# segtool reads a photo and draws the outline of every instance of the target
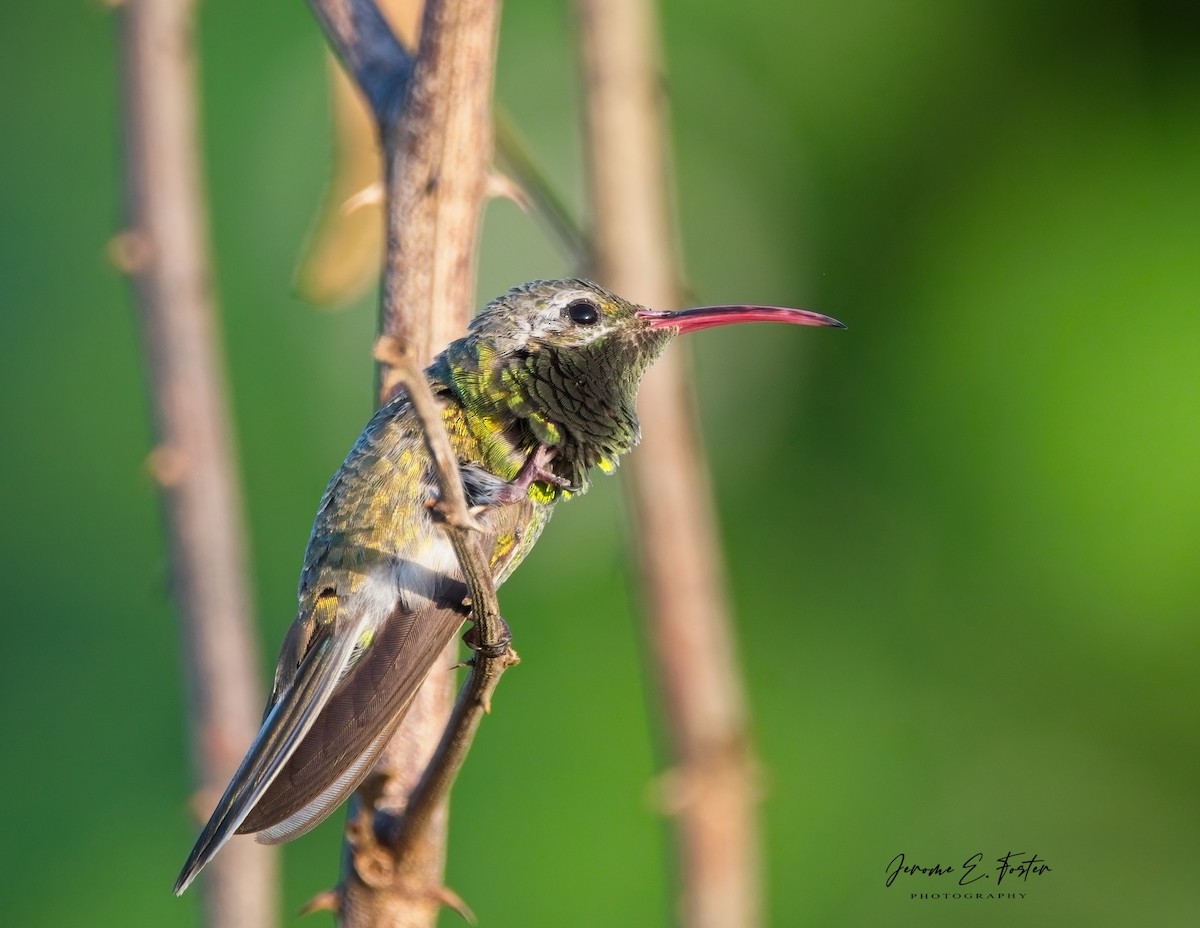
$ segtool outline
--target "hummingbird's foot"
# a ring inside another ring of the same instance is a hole
[[[505,620],[497,615],[497,620],[500,626],[500,633],[499,640],[494,644],[485,645],[479,638],[478,624],[474,624],[463,634],[462,639],[468,648],[486,658],[496,659],[505,655],[508,651],[512,641],[511,629]]]
[[[574,492],[578,490],[569,480],[551,471],[548,466],[556,455],[558,449],[545,445],[538,445],[515,477],[497,490],[491,501],[494,504],[501,505],[521,501],[528,495],[530,486],[538,481],[562,490]]]

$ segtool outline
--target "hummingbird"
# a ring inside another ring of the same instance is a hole
[[[401,391],[374,414],[322,495],[303,562],[297,616],[284,638],[262,726],[196,842],[173,888],[180,895],[234,833],[254,833],[260,843],[282,843],[306,833],[333,812],[363,780],[396,729],[433,663],[470,616],[466,587],[455,553],[431,510],[438,493],[435,471],[407,393]],[[674,336],[687,332],[739,322],[766,321],[845,328],[838,320],[808,311],[781,307],[733,305],[662,311],[643,308],[585,279],[526,282],[495,299],[474,317],[465,336],[451,343],[425,371],[457,459],[467,503],[481,528],[494,582],[502,585],[531,549],[559,501],[586,492],[593,467],[610,474],[641,437],[635,406],[641,377]]]

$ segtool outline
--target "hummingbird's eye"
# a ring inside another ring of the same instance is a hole
[[[596,304],[590,300],[582,299],[569,304],[566,309],[566,313],[573,323],[583,325],[593,325],[600,319],[600,313]]]

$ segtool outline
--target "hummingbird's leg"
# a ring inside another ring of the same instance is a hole
[[[536,482],[543,482],[555,487],[566,490],[576,490],[568,479],[562,477],[549,470],[548,466],[557,453],[555,448],[542,444],[531,454],[515,477],[496,490],[489,502],[495,505],[501,505],[520,501],[525,498],[531,485]]]
[[[502,617],[496,616],[501,628],[500,640],[494,645],[485,646],[479,639],[478,626],[473,624],[464,634],[462,638],[467,647],[473,651],[482,655],[487,658],[498,658],[504,655],[508,650],[512,640],[511,630],[507,622]]]
[[[505,480],[476,463],[459,461],[460,476],[470,513],[475,516],[490,506],[500,506],[522,501],[528,494],[530,486],[536,482],[543,482],[566,490],[577,490],[568,481],[550,471],[548,465],[555,455],[555,449],[540,444],[530,455],[512,480]],[[431,482],[427,486],[426,507],[432,509],[437,506],[441,496],[436,484]]]

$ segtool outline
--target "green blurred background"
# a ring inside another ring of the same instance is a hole
[[[693,290],[703,302],[746,300],[804,305],[846,320],[846,334],[750,327],[695,336],[697,386],[727,545],[740,640],[764,767],[771,925],[1194,925],[1196,918],[1200,494],[1200,30],[1170,3],[864,0],[835,4],[669,0],[664,7],[682,231]],[[0,910],[17,926],[194,924],[196,900],[168,892],[197,827],[188,817],[177,633],[167,600],[160,512],[143,464],[150,442],[141,358],[128,289],[103,254],[120,218],[114,26],[100,2],[2,4],[0,417],[7,670],[0,677],[4,835],[0,842]],[[663,757],[653,693],[645,685],[618,478],[565,508],[501,598],[525,663],[506,678],[456,793],[449,880],[489,926],[669,924],[669,843],[648,799]],[[206,138],[219,291],[250,525],[265,674],[293,612],[296,575],[317,497],[370,412],[373,300],[331,315],[298,302],[289,281],[328,170],[328,120],[321,40],[304,4],[208,0],[200,22]],[[497,92],[571,203],[581,203],[577,72],[566,8],[512,1],[505,10]],[[1035,850],[1054,867],[1011,903],[910,901],[910,886],[883,887],[884,866],[899,850],[928,863]],[[569,268],[511,203],[489,207],[479,297]],[[338,821],[286,848],[285,918],[337,876]],[[605,661],[573,659],[603,641]]]

